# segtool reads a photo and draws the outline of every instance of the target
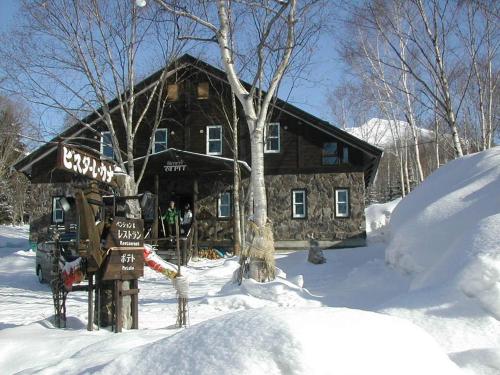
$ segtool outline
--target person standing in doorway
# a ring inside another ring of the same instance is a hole
[[[178,220],[179,214],[179,213],[175,206],[175,202],[174,201],[170,201],[169,206],[166,212],[162,218],[162,219],[166,221],[168,230],[168,236],[172,237],[176,235],[175,227],[175,221]]]
[[[193,214],[190,208],[190,204],[186,203],[184,210],[183,217],[181,223],[182,233],[186,236],[188,233],[192,223]]]

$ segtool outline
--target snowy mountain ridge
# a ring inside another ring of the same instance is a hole
[[[344,129],[349,133],[373,145],[383,148],[387,148],[395,144],[394,139],[412,140],[412,132],[409,123],[404,121],[396,121],[377,118],[373,118],[360,126]],[[417,133],[420,142],[434,139],[434,132],[430,130],[418,127],[417,128]]]

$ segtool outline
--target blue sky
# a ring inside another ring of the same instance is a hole
[[[282,99],[288,99],[289,102],[325,120],[331,121],[330,111],[327,104],[327,100],[328,92],[341,80],[342,72],[342,64],[338,62],[334,46],[334,39],[330,34],[325,34],[320,37],[317,47],[312,56],[310,66],[307,75],[307,80],[300,80],[295,83],[294,88],[290,94],[290,87],[283,83],[280,93]],[[16,12],[20,5],[20,0],[0,0],[0,32],[7,32],[14,25]],[[46,122],[60,122],[59,119],[54,118],[52,119],[45,119]]]
[[[15,13],[18,8],[19,4],[19,0],[0,0],[0,31],[6,31],[12,25],[14,21],[14,17]]]

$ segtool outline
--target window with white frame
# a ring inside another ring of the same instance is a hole
[[[265,141],[265,153],[280,153],[280,123],[269,123],[265,128],[265,135],[264,133]]]
[[[223,134],[222,127],[223,126],[218,125],[214,126],[207,126],[206,137],[206,151],[208,155],[222,155],[222,138]]]
[[[232,216],[232,210],[231,193],[229,192],[223,192],[219,194],[218,203],[218,218],[228,218]]]
[[[296,190],[292,190],[292,217],[295,218],[305,218],[307,214],[307,200],[306,191],[303,189],[298,189]]]
[[[153,153],[158,153],[166,150],[167,148],[168,133],[168,129],[164,128],[162,129],[157,129],[154,134],[154,138]]]
[[[101,135],[100,152],[103,158],[114,159],[114,153],[111,134],[109,131],[104,131],[100,133],[102,134]]]
[[[61,197],[53,197],[52,200],[52,222],[55,223],[63,223],[64,221],[64,211],[60,201]]]
[[[344,188],[340,189],[335,189],[335,216],[338,217],[349,217],[349,190]]]

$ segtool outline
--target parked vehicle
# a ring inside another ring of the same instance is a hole
[[[40,283],[49,283],[52,278],[52,271],[54,256],[55,242],[51,241],[49,242],[42,242],[37,244],[36,255],[36,274]]]

